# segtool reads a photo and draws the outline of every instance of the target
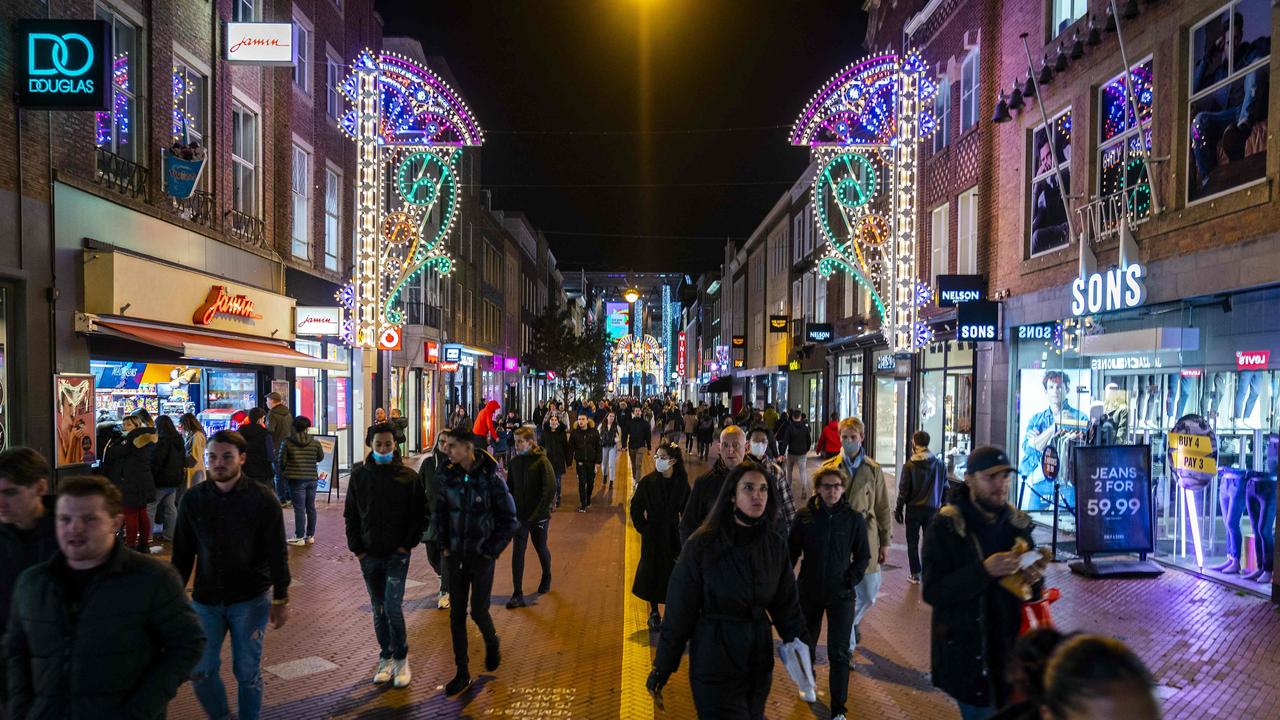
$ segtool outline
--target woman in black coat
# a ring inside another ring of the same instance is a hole
[[[173,542],[176,525],[177,502],[186,485],[186,451],[183,438],[170,416],[162,415],[156,418],[157,437],[152,458],[152,472],[156,488],[156,498],[147,508],[152,523],[163,527],[162,535],[166,541]]]
[[[569,460],[570,452],[568,434],[558,414],[548,414],[543,434],[542,445],[555,473],[556,487],[555,506],[559,507],[561,500],[561,480]]]
[[[123,439],[110,445],[104,453],[103,470],[108,479],[121,490],[126,543],[142,552],[147,552],[150,544],[151,526],[147,511],[148,504],[155,500],[156,486],[152,468],[152,463],[156,442],[156,431],[146,426],[139,415],[128,415],[122,421],[122,427],[125,433]]]
[[[727,477],[710,515],[684,546],[669,584],[667,607],[652,671],[645,685],[661,704],[661,689],[678,666],[686,645],[690,646],[690,683],[698,717],[761,720],[772,680],[774,649],[771,622],[786,643],[806,633],[785,538],[771,530],[779,513],[778,498],[769,491],[769,480],[762,467],[748,460],[734,468]]]
[[[649,624],[650,630],[657,630],[661,621],[658,604],[666,601],[669,581],[680,551],[679,520],[690,494],[690,485],[679,446],[674,443],[661,443],[656,451],[654,461],[656,470],[640,480],[630,504],[631,519],[641,537],[641,551],[631,594],[649,602],[651,610]]]

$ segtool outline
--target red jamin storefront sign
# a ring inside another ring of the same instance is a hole
[[[254,302],[243,294],[231,295],[224,285],[215,285],[210,290],[203,304],[197,308],[193,316],[193,322],[197,325],[209,325],[217,315],[225,315],[256,320],[260,320],[263,316],[257,313]]]

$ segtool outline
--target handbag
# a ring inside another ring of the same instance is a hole
[[[778,651],[779,656],[792,681],[796,683],[801,699],[806,702],[816,702],[816,685],[811,664],[809,647],[798,637],[789,643],[784,643],[779,646]]]

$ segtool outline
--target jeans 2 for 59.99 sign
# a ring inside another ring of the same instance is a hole
[[[1151,499],[1150,447],[1146,445],[1120,445],[1116,446],[1081,446],[1074,449],[1073,473],[1077,495],[1077,544],[1079,554],[1101,553],[1152,552],[1153,546]]]

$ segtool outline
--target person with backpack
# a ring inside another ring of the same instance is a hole
[[[307,431],[313,426],[309,417],[297,416],[292,421],[293,434],[280,443],[278,461],[282,477],[289,485],[295,520],[295,538],[287,541],[291,545],[313,545],[317,523],[316,496],[319,470],[318,465],[325,457],[324,449],[315,437]]]
[[[913,454],[903,466],[899,478],[897,504],[894,517],[897,522],[905,525],[910,574],[909,579],[912,584],[920,584],[921,564],[919,552],[920,537],[944,502],[944,497],[947,487],[946,465],[929,451],[931,437],[927,432],[918,431],[912,436]]]
[[[812,435],[808,423],[803,420],[799,409],[793,409],[790,413],[790,418],[785,421],[785,432],[779,441],[779,454],[785,454],[785,480],[789,486],[794,487],[792,479],[798,475],[802,487],[799,494],[802,499],[812,496],[812,488],[809,476],[806,471],[807,457],[812,445]]]

